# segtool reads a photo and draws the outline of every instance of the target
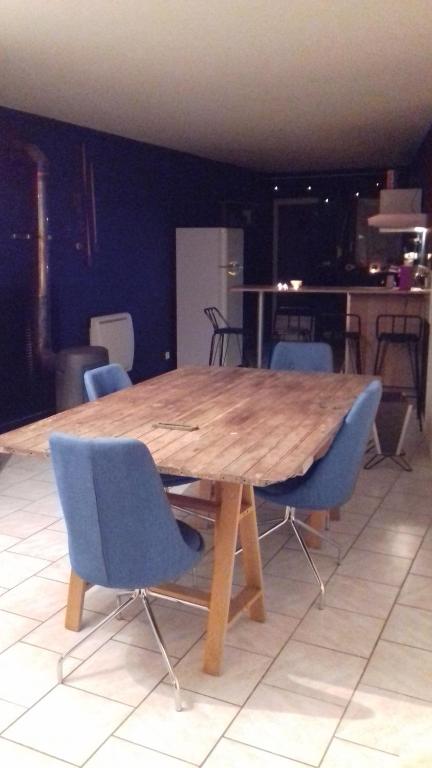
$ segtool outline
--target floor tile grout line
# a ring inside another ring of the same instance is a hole
[[[21,704],[17,704],[17,702],[14,702],[9,699],[8,699],[3,696],[1,696],[0,699],[0,703],[3,702],[10,704],[14,706],[22,707],[27,710],[26,705]],[[9,727],[10,726],[6,726],[0,733],[2,733],[5,729]]]
[[[382,637],[381,640],[384,642],[410,649],[421,651],[428,653],[432,655],[432,644],[430,648],[425,648],[421,646],[406,643],[386,637]],[[418,608],[413,610],[419,610]]]
[[[130,713],[128,717],[132,716],[138,707],[142,705],[147,698],[161,685],[168,689],[172,690],[172,685],[166,682],[162,678],[153,688],[134,709],[134,712]],[[189,691],[189,689],[185,689],[181,686],[181,690],[186,690],[190,693],[198,693],[198,695],[210,700],[224,703],[230,706],[235,707],[240,711],[242,706],[227,702],[222,700],[215,697],[193,691]],[[122,737],[117,735],[117,732],[124,723],[124,720],[115,730],[111,735],[121,739]],[[227,730],[230,726],[239,712],[236,712],[225,730]],[[169,758],[174,756],[170,753],[164,752],[160,752],[160,754],[167,755]],[[176,755],[175,759],[181,760],[181,758]],[[137,742],[130,741],[132,743],[137,744]],[[209,752],[205,758],[207,759]],[[182,713],[177,713],[180,715]],[[153,750],[156,751],[160,750]]]
[[[353,658],[360,659],[364,661],[369,659],[369,656],[363,656],[357,653],[350,652],[329,646],[322,645],[313,642],[309,640],[305,640],[292,637],[291,639],[295,642],[307,645],[313,648],[319,648],[323,650],[327,650]],[[298,628],[297,629],[293,631],[296,632]],[[366,617],[369,618],[374,618],[372,617]]]
[[[401,602],[403,601],[398,601],[398,605],[416,610],[423,611],[427,613],[432,613],[432,607],[430,608],[421,607],[417,606],[407,603]],[[427,578],[431,583],[431,587],[432,585],[432,578],[428,577],[420,577],[423,578]],[[408,576],[416,576],[416,574],[408,573]]]
[[[388,694],[394,694],[405,697],[411,700],[411,701],[420,703],[430,708],[432,704],[432,699],[427,699],[390,688],[386,688],[382,686],[359,682],[357,686],[362,685],[369,690],[373,690],[382,692]]]
[[[334,737],[340,741],[359,746],[372,752],[383,753],[381,754],[387,755],[393,757],[399,757],[396,753],[373,747],[354,741],[345,737],[339,736]]]
[[[31,710],[51,693],[56,687],[59,684],[56,682],[42,695],[35,701],[31,705],[27,706],[22,704],[17,704],[17,702],[9,702],[15,704],[19,706],[25,706],[25,711],[20,714],[13,722],[8,724],[1,732],[0,730],[0,736],[7,738],[4,734],[8,729],[23,717],[28,714]]]
[[[22,742],[19,742],[5,735],[6,731],[13,725],[28,714],[30,711],[58,687],[59,687],[63,684],[56,682],[48,691],[29,707],[15,720],[11,723],[0,733],[0,737],[7,739],[22,746],[30,749],[34,749],[33,747],[29,747]],[[122,720],[120,724],[116,726],[117,730],[133,712],[137,708],[131,705],[126,705],[122,702],[119,702],[97,694],[92,692],[84,691],[83,692],[105,700],[121,704],[123,706],[127,707],[133,711],[128,712]],[[50,758],[62,760],[53,755],[48,753],[42,753],[42,754],[47,754]],[[71,764],[77,768],[76,762]],[[114,735],[112,731],[110,735]]]
[[[104,644],[108,643],[108,641],[112,641],[120,644],[126,646],[154,653],[161,659],[161,655],[159,650],[153,648],[149,648],[145,646],[141,646],[136,643],[129,642],[118,638],[115,635],[107,639]],[[192,645],[191,648],[183,654],[179,656],[170,652],[169,653],[169,658],[175,667],[193,647]],[[167,672],[164,672],[164,678],[167,674]],[[87,661],[89,657],[83,661]],[[199,639],[203,638],[201,636]],[[194,641],[193,645],[196,643]]]
[[[268,687],[283,691],[300,696],[308,699],[312,699],[322,704],[326,704],[343,709],[345,708],[345,703],[338,703],[312,693],[303,693],[298,690],[294,690],[275,683],[271,683],[264,680],[262,684]],[[363,659],[365,662],[367,660]]]
[[[20,581],[12,587],[6,588],[5,587],[6,591],[0,598],[11,592],[15,589],[22,586],[25,583],[36,577],[41,578],[45,578],[40,575],[41,571],[50,566],[45,565],[38,571],[36,571],[32,574],[27,576],[21,581]],[[48,579],[44,579],[48,581],[54,581],[55,583],[68,584],[65,582],[61,582],[57,580],[52,579]],[[34,617],[23,616],[26,618],[32,618]],[[9,609],[9,610],[8,612],[15,613]],[[3,610],[0,605],[0,610]],[[65,607],[66,603],[62,606]],[[55,612],[57,612],[57,608]],[[45,618],[51,618],[50,617]]]
[[[0,535],[8,535],[13,536],[20,539],[19,543],[23,543],[29,539],[33,536],[49,529],[51,524],[58,523],[61,518],[54,518],[54,516],[42,515],[40,516],[43,517],[48,521],[46,525],[42,526],[36,530],[31,533],[24,536],[20,536],[16,534],[10,534],[4,533],[0,530]],[[15,510],[7,515],[0,518],[0,529],[2,527],[1,523],[10,515],[16,515],[17,512],[21,512],[25,510]],[[30,513],[35,516],[38,513]],[[61,531],[53,531],[55,532],[62,533]],[[11,548],[6,548],[8,549],[2,551],[7,551]],[[17,546],[17,544],[10,546]]]
[[[71,766],[74,768],[79,768],[78,764],[70,761],[63,758],[57,758],[50,754],[34,747],[30,747],[9,737],[5,736],[0,733],[0,740],[2,739],[10,743],[15,744],[20,747],[27,750],[32,751],[49,758],[52,760],[58,760],[60,764],[63,763],[67,766]]]
[[[89,762],[106,743],[112,738],[129,744],[139,748],[145,749],[149,751],[166,757],[168,753],[165,753],[151,747],[147,747],[120,736],[110,733],[107,737],[81,765],[80,768],[85,768]],[[181,758],[181,759],[185,764],[187,766],[191,766],[191,768],[199,768],[199,764],[188,761]],[[180,758],[171,758],[176,759],[180,760]],[[171,754],[167,756],[172,757]]]
[[[279,753],[271,751],[268,749],[243,742],[231,736],[223,735],[209,753],[201,765],[205,767],[205,762],[216,748],[221,740],[225,739],[239,745],[248,747],[253,749],[259,752],[277,757],[281,757],[286,760],[292,760],[291,758],[287,758]],[[315,768],[312,764],[296,759],[295,761],[301,766],[305,768]],[[244,766],[240,766],[240,768],[244,768]]]
[[[15,482],[6,488],[2,489],[0,487],[0,498],[11,500],[22,501],[24,502],[23,506],[19,509],[13,511],[24,511],[25,507],[29,506],[34,503],[41,502],[45,499],[52,495],[55,491],[55,486],[51,487],[47,492],[47,493],[40,497],[32,499],[30,499],[18,496],[12,496],[8,494],[2,493],[1,494],[1,490],[5,491],[17,484]],[[37,481],[40,482],[44,482],[48,487],[49,483],[46,481]],[[29,478],[29,482],[32,480]]]
[[[364,546],[358,546],[354,547],[354,551],[364,551],[369,552],[373,554],[382,554],[393,557],[397,557],[400,559],[415,559],[418,553],[421,544],[419,544],[416,551],[414,555],[397,555],[393,552],[389,553],[377,550],[373,550]],[[389,531],[388,532],[394,535],[399,535],[397,532]],[[422,540],[423,536],[415,536],[415,538]],[[372,530],[385,530],[383,529],[378,529],[372,528]],[[410,534],[402,534],[405,535],[412,535]]]

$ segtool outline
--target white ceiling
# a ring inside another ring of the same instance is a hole
[[[432,123],[432,0],[0,0],[0,101],[2,105],[205,156],[263,170],[278,172],[312,169],[377,166],[388,167],[408,161]]]

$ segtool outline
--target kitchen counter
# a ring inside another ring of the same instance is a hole
[[[264,300],[266,294],[281,295],[289,303],[290,297],[299,294],[344,294],[346,298],[346,313],[359,315],[361,323],[361,341],[362,373],[373,373],[376,350],[376,319],[379,314],[419,315],[425,320],[426,337],[429,335],[430,289],[416,288],[409,290],[401,290],[395,288],[360,286],[303,286],[296,291],[290,286],[288,290],[279,290],[277,285],[239,285],[231,287],[231,291],[257,294],[258,304],[257,343],[257,366],[262,367]],[[410,388],[412,384],[412,377],[407,350],[401,345],[392,345],[387,354],[381,375],[385,385]],[[423,350],[423,359],[425,362],[427,342]]]
[[[360,286],[325,286],[321,287],[317,286],[303,286],[296,291],[291,287],[287,290],[279,290],[275,285],[235,285],[230,290],[234,292],[269,293],[281,294],[285,296],[302,293],[303,294],[329,294],[333,293],[340,294],[354,294],[366,295],[373,294],[398,296],[430,294],[432,289],[418,288],[412,288],[409,290],[401,290],[395,288]]]

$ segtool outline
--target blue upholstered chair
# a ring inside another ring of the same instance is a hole
[[[300,342],[280,341],[275,346],[271,358],[269,367],[273,370],[315,372],[333,372],[333,355],[332,348],[328,344],[320,342]]]
[[[84,379],[87,396],[91,402],[107,395],[124,389],[133,385],[128,374],[120,364],[113,363],[86,371],[84,375]]]
[[[154,462],[147,447],[137,440],[117,438],[83,439],[58,433],[49,438],[56,483],[67,527],[71,565],[76,574],[88,583],[128,591],[127,599],[93,629],[95,631],[137,599],[141,600],[167,667],[175,694],[176,708],[181,709],[179,684],[170,662],[148,600],[148,589],[165,581],[176,579],[194,566],[202,556],[204,546],[202,538],[198,532],[183,522],[176,520],[170,508]],[[82,638],[59,661],[59,682],[63,680],[63,660],[86,638]]]
[[[323,606],[325,591],[323,582],[306,546],[299,528],[302,527],[316,534],[316,531],[296,516],[296,510],[323,510],[333,507],[337,507],[347,502],[352,495],[382,393],[382,386],[378,380],[373,380],[357,398],[352,406],[327,453],[313,464],[304,476],[298,477],[265,487],[255,487],[256,495],[262,499],[285,507],[287,518],[310,565],[320,586],[321,594],[321,607]]]
[[[114,393],[132,386],[132,382],[129,376],[121,365],[113,363],[86,371],[84,374],[84,381],[87,394],[90,401],[93,401],[110,394]],[[162,473],[161,477],[164,487],[169,488],[194,482],[195,478],[172,475]]]
[[[280,341],[274,346],[271,356],[269,366],[272,370],[285,371],[295,371],[311,373],[333,373],[333,350],[327,343],[317,342]],[[289,522],[289,513],[288,508],[282,520],[266,520],[266,530],[258,536],[261,539],[271,534]],[[315,530],[315,535],[326,540],[337,549],[339,561],[340,554],[338,544],[320,532]],[[325,521],[328,528],[328,514]]]

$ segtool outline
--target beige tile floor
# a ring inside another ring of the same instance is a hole
[[[352,500],[344,507],[341,520],[330,527],[345,555],[339,569],[330,548],[325,545],[316,559],[327,584],[327,609],[317,608],[317,588],[295,541],[282,531],[262,542],[268,621],[257,625],[243,617],[229,629],[226,642],[224,676],[215,679],[200,672],[205,617],[197,610],[156,601],[155,610],[183,689],[185,711],[176,714],[163,664],[142,613],[133,608],[120,620],[114,620],[85,642],[68,661],[66,683],[56,684],[57,657],[74,643],[77,636],[63,627],[68,573],[67,540],[48,461],[14,457],[0,471],[0,765],[22,768],[113,767],[186,768],[193,765],[208,768],[396,768],[432,765],[432,467],[422,437],[413,423],[406,445],[415,470],[409,475],[388,462],[368,472],[362,471]],[[82,637],[113,607],[115,596],[112,591],[94,587],[87,595]],[[207,583],[212,570],[211,550],[198,569],[198,581]],[[258,508],[261,520],[273,513],[266,504]],[[240,562],[235,568],[235,584],[243,583]],[[206,541],[211,548],[211,532],[206,530]]]

